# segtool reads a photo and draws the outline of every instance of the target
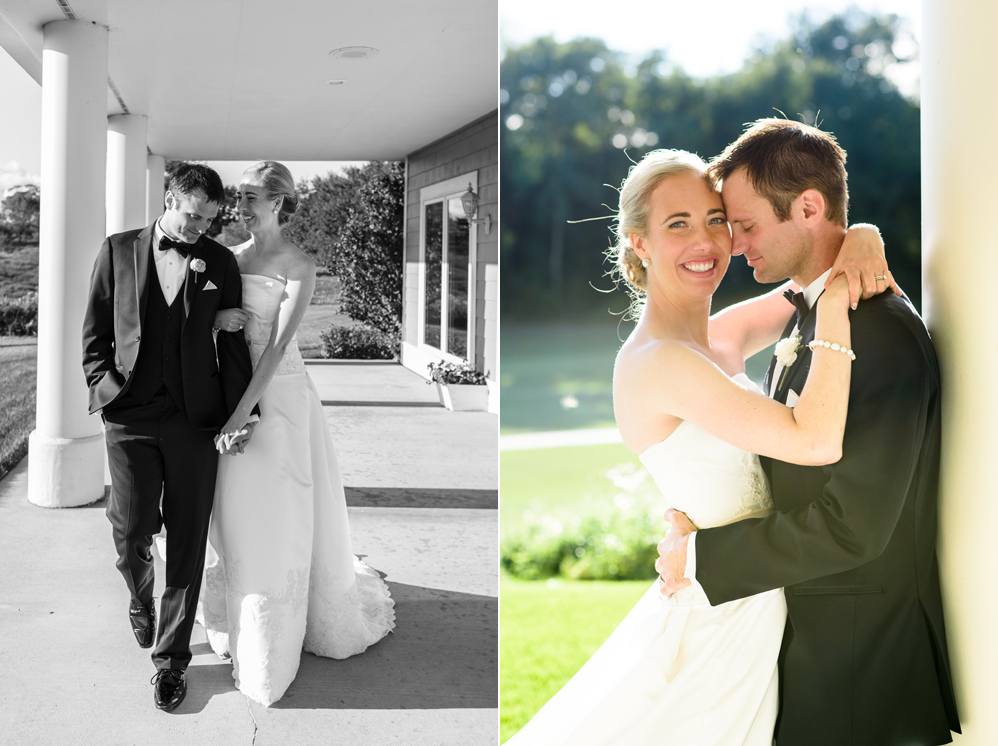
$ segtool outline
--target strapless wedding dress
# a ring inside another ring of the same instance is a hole
[[[200,609],[210,646],[220,655],[232,657],[235,685],[249,697],[267,706],[280,699],[297,674],[302,649],[330,658],[345,658],[362,652],[394,628],[394,602],[380,576],[353,556],[343,486],[333,444],[317,390],[307,374],[296,341],[292,341],[260,402],[261,416],[243,455],[220,456]],[[286,287],[280,280],[259,275],[243,274],[243,307],[251,316],[244,330],[255,370],[270,337]]]
[[[786,608],[782,588],[714,607],[696,603],[690,588],[664,599],[656,581],[596,653],[507,745],[644,746],[671,744],[686,746],[771,746],[778,703],[777,661],[784,631]],[[687,421],[666,439],[640,455],[668,505],[686,513],[696,526],[706,528],[768,513],[773,508],[768,486],[757,457],[716,438]],[[744,386],[754,385],[742,373],[737,378]]]

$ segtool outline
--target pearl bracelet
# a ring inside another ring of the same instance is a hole
[[[813,351],[817,348],[821,347],[841,352],[849,357],[851,361],[856,361],[856,356],[853,350],[847,348],[836,343],[820,340],[814,340],[808,343],[807,347]]]

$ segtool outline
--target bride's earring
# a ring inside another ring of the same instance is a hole
[[[651,262],[648,258],[644,258],[641,263],[644,268],[646,269],[650,266]]]

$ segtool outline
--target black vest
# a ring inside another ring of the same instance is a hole
[[[180,355],[181,347],[181,333],[184,311],[183,306],[184,284],[180,289],[171,305],[167,306],[155,267],[152,261],[148,273],[147,306],[142,326],[142,337],[139,351],[128,392],[141,403],[146,403],[164,385],[180,409],[185,408]]]

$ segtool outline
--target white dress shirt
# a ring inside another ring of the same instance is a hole
[[[698,596],[698,600],[705,603],[709,603],[705,592],[696,578],[696,554],[695,541],[697,532],[693,531],[689,537],[687,547],[686,568],[684,577],[691,581],[693,592]],[[830,267],[804,289],[804,297],[810,310],[824,289],[824,284],[831,271]],[[770,397],[775,392],[776,384],[785,366],[776,363],[770,383]],[[790,335],[796,335],[799,330],[796,323]]]
[[[153,237],[153,252],[156,271],[167,306],[171,305],[183,287],[186,278],[189,261],[189,257],[185,257],[172,248],[165,251],[159,250],[159,242],[166,235],[158,221],[154,224]]]

